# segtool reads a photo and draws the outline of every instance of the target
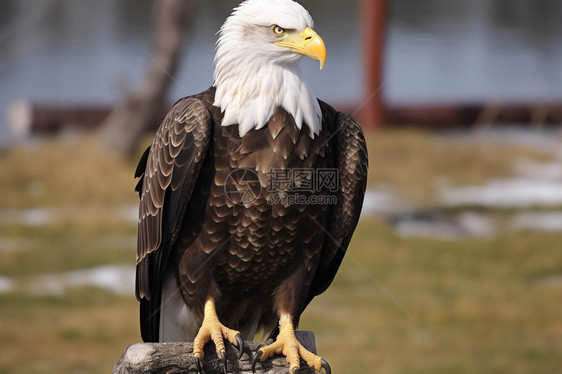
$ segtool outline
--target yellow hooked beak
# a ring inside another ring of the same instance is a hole
[[[295,31],[286,33],[283,40],[275,43],[276,45],[289,48],[294,52],[300,53],[320,62],[320,69],[323,69],[326,61],[327,55],[326,47],[321,37],[313,30],[309,26],[302,32],[297,32]]]

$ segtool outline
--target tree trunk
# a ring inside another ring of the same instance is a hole
[[[197,1],[193,0],[156,0],[154,7],[154,39],[146,73],[142,82],[138,88],[124,96],[104,123],[101,134],[102,141],[106,147],[124,154],[133,154],[144,132],[151,127],[162,109],[167,90],[177,68],[183,44]]]
[[[129,346],[113,370],[113,374],[166,374],[181,373],[185,374],[198,373],[194,356],[192,355],[193,343],[142,343]],[[237,357],[238,353],[236,348],[227,343],[226,345],[228,369],[228,373],[245,374],[252,374],[252,358],[258,348],[258,343],[252,342],[245,342],[244,353],[240,361]],[[257,362],[256,369],[256,374],[289,374],[289,366],[284,357],[276,356],[263,363]],[[205,356],[202,363],[202,369],[205,374],[224,374],[222,364],[215,351],[214,345],[210,343],[205,346]],[[297,331],[295,336],[309,351],[316,353],[314,333]],[[301,362],[301,369],[298,374],[312,374],[316,372]]]

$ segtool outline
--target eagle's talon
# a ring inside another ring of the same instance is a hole
[[[217,355],[223,364],[224,372],[226,374],[228,371],[225,341],[229,342],[233,345],[237,345],[243,349],[243,341],[240,345],[241,337],[239,332],[228,328],[220,322],[216,312],[214,300],[209,299],[205,305],[205,308],[203,321],[198,333],[193,342],[193,354],[199,361],[203,358],[205,345],[211,340],[215,345]],[[198,369],[200,366],[200,361],[199,363]]]
[[[238,360],[240,360],[242,357],[244,349],[244,343],[242,338],[240,334],[237,334],[235,338],[237,343],[239,352],[238,356]]]
[[[224,374],[228,374],[227,358],[226,355],[225,351],[221,351],[220,358],[222,362],[224,371]]]
[[[263,346],[261,343],[259,347],[258,345],[258,349],[254,356],[252,360],[252,373],[255,374],[255,370],[257,362],[258,362],[263,354],[263,351],[262,351],[260,346]]]
[[[203,374],[201,366],[201,362],[199,358],[200,357],[195,356],[196,366],[199,374]]]
[[[276,340],[271,344],[259,348],[258,352],[254,358],[254,366],[259,358],[263,363],[267,358],[277,355],[285,356],[290,368],[289,372],[292,374],[298,374],[300,370],[300,366],[301,360],[305,362],[309,366],[319,372],[324,369],[327,374],[331,374],[331,369],[328,363],[321,357],[307,350],[297,339],[295,335],[295,331],[290,316],[282,316],[280,323],[280,330]]]
[[[326,374],[331,374],[331,368],[327,361],[324,359],[322,359],[321,362],[321,366],[325,371]]]

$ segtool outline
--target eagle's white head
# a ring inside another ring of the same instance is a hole
[[[301,57],[308,56],[320,62],[322,68],[326,59],[326,50],[323,40],[312,30],[313,21],[309,13],[299,4],[292,0],[246,0],[237,7],[221,28],[215,58],[214,86],[216,87],[215,106],[220,107],[224,114],[222,126],[238,124],[241,137],[251,130],[263,128],[278,106],[282,107],[293,116],[300,130],[305,122],[311,129],[311,137],[320,133],[322,120],[321,110],[317,100],[303,81],[297,63]]]

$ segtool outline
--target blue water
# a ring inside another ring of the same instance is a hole
[[[562,0],[391,0],[389,6],[384,95],[390,103],[447,101],[542,100],[562,101]],[[127,87],[134,87],[139,81],[149,58],[151,0],[100,0],[91,2],[70,0],[1,0],[0,6],[0,138],[6,134],[3,121],[6,105],[19,97],[39,102],[72,103],[113,103]],[[316,95],[334,103],[356,103],[361,101],[361,46],[357,4],[352,1],[330,0],[302,0],[316,21],[316,29],[325,39],[329,52],[328,62],[324,71],[319,71],[317,62],[305,60],[301,66]],[[196,21],[188,40],[180,69],[175,76],[169,95],[171,100],[206,89],[211,83],[213,54],[216,32],[237,1],[202,0]]]

